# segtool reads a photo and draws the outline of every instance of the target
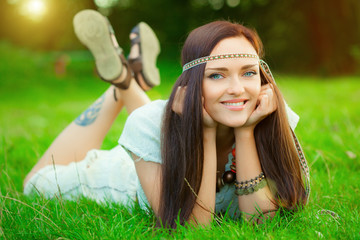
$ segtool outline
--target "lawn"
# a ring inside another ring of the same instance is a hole
[[[271,222],[261,225],[252,225],[246,222],[235,222],[225,217],[205,228],[180,227],[170,235],[167,230],[154,228],[155,218],[135,206],[131,213],[123,207],[115,204],[100,205],[86,199],[80,199],[72,202],[59,199],[30,198],[22,195],[22,181],[27,173],[61,130],[74,119],[109,86],[95,77],[93,61],[90,54],[85,51],[71,52],[66,53],[67,68],[65,74],[55,75],[54,68],[57,59],[64,53],[48,53],[34,52],[16,48],[8,43],[0,42],[0,239],[129,239],[144,238],[165,239],[169,238],[186,239],[210,238],[215,239],[275,239],[284,238],[311,239],[315,238],[332,239],[360,239],[359,213],[360,152],[359,148],[360,134],[360,77],[346,77],[330,78],[291,76],[279,73],[274,74],[288,104],[302,117],[296,131],[305,152],[311,171],[311,182],[312,190],[309,203],[305,209],[290,217],[277,217]],[[172,85],[180,71],[180,66],[177,60],[167,60],[161,59],[159,65],[163,81],[161,86],[154,89],[148,93],[151,99],[168,98]],[[103,148],[108,149],[114,146],[121,132],[126,116],[125,112],[120,114],[105,140]],[[327,214],[327,210],[335,212],[335,215]]]

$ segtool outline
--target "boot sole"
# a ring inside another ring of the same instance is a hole
[[[156,65],[157,58],[160,52],[160,44],[154,32],[149,26],[149,25],[143,22],[139,22],[139,32],[140,40],[141,44],[140,44],[142,59],[143,70],[142,70],[144,77],[145,82],[151,87],[158,86],[160,83],[160,75],[159,70]]]
[[[99,13],[93,10],[84,10],[75,15],[73,22],[75,32],[80,41],[90,50],[95,59],[95,62],[98,73],[103,80],[107,81],[111,81],[117,79],[121,74],[123,66],[119,57],[119,54],[115,48],[109,32],[109,24],[105,17]]]

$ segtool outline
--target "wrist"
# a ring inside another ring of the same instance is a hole
[[[235,128],[234,131],[235,137],[236,139],[245,138],[254,137],[254,127],[238,127],[240,128]]]
[[[217,139],[216,138],[216,128],[210,128],[204,127],[203,129],[203,133],[204,141],[213,140]]]

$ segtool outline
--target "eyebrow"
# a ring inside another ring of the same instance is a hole
[[[227,71],[228,69],[224,67],[220,67],[218,68],[206,68],[205,71],[208,70],[212,70],[223,71]],[[257,66],[260,64],[247,64],[249,65],[245,65],[241,67],[241,70],[243,70],[251,68],[255,66]]]

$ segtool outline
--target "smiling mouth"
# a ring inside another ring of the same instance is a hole
[[[240,106],[244,105],[246,101],[241,101],[243,102],[237,102],[233,103],[229,102],[224,102],[221,104],[224,104],[226,106]]]
[[[230,110],[237,111],[243,110],[246,107],[248,100],[244,99],[232,99],[234,100],[230,100],[222,102],[220,103],[225,107]]]

